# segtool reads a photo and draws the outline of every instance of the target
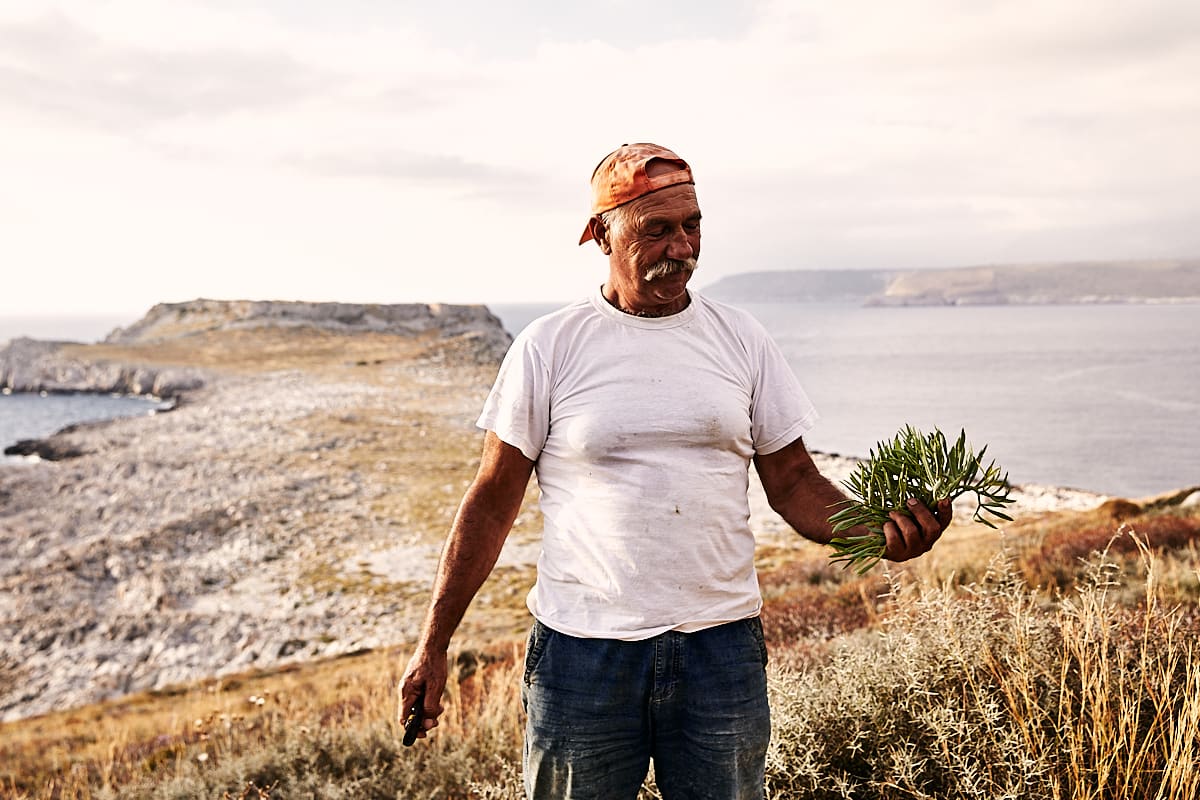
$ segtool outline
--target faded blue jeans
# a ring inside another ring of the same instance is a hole
[[[578,638],[559,633],[535,621],[529,637],[522,694],[527,720],[524,753],[524,787],[529,800],[635,800],[653,758],[656,783],[665,800],[761,800],[764,793],[764,764],[770,729],[765,670],[767,655],[759,619],[750,618],[689,634],[670,632],[639,642]]]

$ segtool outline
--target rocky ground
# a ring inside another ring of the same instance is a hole
[[[472,424],[509,339],[493,316],[481,308],[208,302],[156,307],[142,322],[96,346],[20,342],[0,351],[0,384],[19,390],[157,391],[176,398],[174,411],[78,427],[41,443],[43,458],[0,469],[0,690],[0,718],[12,719],[217,674],[411,641],[417,628],[442,539],[475,466],[481,437]],[[534,486],[499,563],[463,625],[463,641],[513,635],[527,624],[522,602],[539,546]],[[1018,510],[1095,506],[1104,497],[1046,487],[1021,487]],[[795,542],[753,481],[752,524],[767,544]],[[818,455],[821,468],[835,480],[847,475],[853,460]]]
[[[112,389],[96,383],[121,374],[189,376],[171,412],[83,427],[50,438],[48,450],[76,456],[58,461],[36,460],[0,469],[0,688],[0,716],[14,718],[206,675],[359,649],[411,638],[446,527],[475,465],[480,438],[472,423],[509,338],[486,311],[469,325],[449,324],[397,331],[324,327],[211,325],[168,336],[117,336],[104,345],[39,347],[35,362],[0,359],[0,372],[31,382],[24,387]],[[512,629],[515,612],[472,615],[466,630]],[[515,533],[504,564],[528,562],[528,514]],[[485,592],[507,598],[506,580],[524,579],[522,567],[500,571]]]

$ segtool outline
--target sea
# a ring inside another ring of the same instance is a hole
[[[100,394],[57,395],[53,394],[0,393],[0,451],[21,440],[45,437],[67,426],[84,422],[151,414],[163,407],[160,402],[147,398]],[[90,343],[99,341],[116,328],[137,321],[138,315],[95,314],[68,316],[7,316],[0,318],[0,348],[10,339],[20,337]],[[30,463],[33,459],[0,455],[0,468]]]
[[[772,335],[822,416],[805,440],[811,450],[861,457],[907,424],[927,431],[938,427],[950,437],[965,429],[969,442],[1008,472],[1013,483],[1061,486],[1136,499],[1200,484],[1200,304],[1017,306],[974,306],[871,308],[847,304],[741,303]],[[19,439],[39,437],[74,422],[153,412],[153,402],[125,397],[0,395],[0,449]],[[16,334],[94,342],[125,321],[64,319],[43,322],[35,331],[0,320],[0,343]],[[491,308],[510,332],[516,334],[533,319],[560,306],[556,303],[492,304]]]
[[[1035,306],[863,307],[849,304],[743,303],[775,339],[822,417],[805,438],[810,450],[862,457],[906,425],[956,436],[965,429],[969,442],[1006,471],[1013,483],[1059,486],[1136,499],[1200,484],[1200,304],[1120,304]],[[557,306],[546,304],[497,304],[491,308],[512,333]]]

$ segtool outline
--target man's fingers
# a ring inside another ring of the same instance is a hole
[[[399,685],[397,715],[402,722],[408,717],[410,711],[420,695],[421,686],[405,681],[404,681]]]
[[[944,498],[938,502],[937,509],[937,520],[943,530],[949,526],[953,518],[953,505],[951,499]]]
[[[894,511],[889,514],[891,521],[885,524],[883,529],[886,545],[885,554],[888,559],[894,561],[902,561],[913,557],[923,552],[919,531],[912,518],[901,511]]]
[[[902,561],[917,557],[930,550],[949,521],[953,511],[948,500],[939,502],[937,516],[919,500],[911,499],[907,502],[908,514],[900,510],[892,511],[889,515],[891,521],[883,526],[886,545],[885,553],[888,559],[894,561]]]
[[[910,498],[907,502],[907,507],[920,527],[923,541],[940,532],[942,526],[940,521],[925,504],[914,498]]]
[[[398,687],[400,715],[405,717],[414,704],[423,699],[423,706],[428,706],[437,700],[430,696],[436,689],[428,678],[418,673],[410,673],[404,675]]]
[[[426,697],[424,707],[424,715],[427,721],[430,720],[434,721],[434,726],[436,726],[436,720],[442,713],[444,708],[440,701],[440,690],[435,698],[430,692]]]
[[[947,499],[940,500],[937,504],[935,513],[917,499],[911,499],[906,503],[908,511],[896,510],[889,513],[890,521],[884,525],[883,532],[885,540],[885,557],[891,561],[905,561],[921,555],[929,551],[952,520],[953,510],[951,501]]]
[[[400,684],[398,717],[402,725],[407,723],[417,703],[421,702],[421,723],[416,732],[416,738],[425,738],[428,731],[438,726],[438,719],[444,710],[441,700],[441,687],[434,687],[435,681],[424,681],[410,677]]]

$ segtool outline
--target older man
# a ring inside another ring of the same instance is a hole
[[[401,703],[407,710],[423,695],[424,735],[440,715],[450,637],[493,565],[516,515],[532,470],[537,473],[545,526],[537,579],[527,601],[534,620],[528,643],[522,695],[527,713],[524,781],[529,798],[634,799],[652,761],[661,794],[669,798],[761,798],[769,729],[764,648],[747,497],[749,464],[753,459],[771,506],[803,536],[823,544],[833,538],[827,515],[844,495],[817,471],[802,440],[817,414],[774,343],[752,316],[687,289],[700,249],[701,216],[690,166],[673,152],[653,144],[631,144],[609,154],[592,173],[592,213],[580,242],[594,241],[608,258],[608,279],[591,296],[536,321],[518,336],[505,359],[478,424],[486,431],[480,468],[459,509],[439,565],[422,635],[401,683]],[[927,552],[950,519],[950,504],[942,501],[935,514],[921,504],[893,514],[885,530],[887,558],[902,561]]]

